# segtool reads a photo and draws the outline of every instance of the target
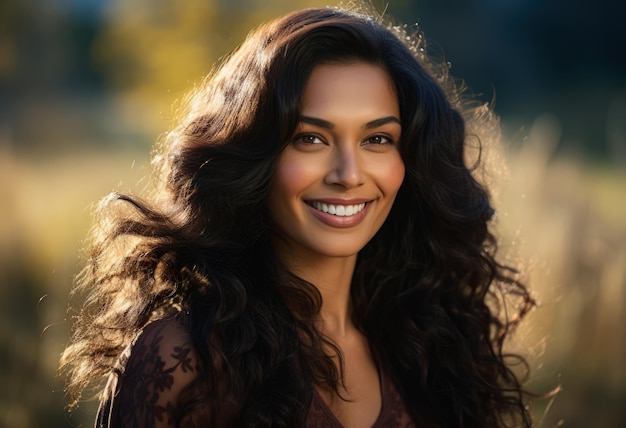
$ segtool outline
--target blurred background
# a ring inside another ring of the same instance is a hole
[[[86,401],[72,415],[66,414],[62,379],[56,377],[57,360],[68,339],[67,304],[73,278],[83,264],[82,247],[91,219],[92,204],[111,190],[139,190],[145,186],[151,147],[172,125],[177,99],[212,68],[212,63],[240,43],[251,28],[278,15],[302,6],[326,6],[327,1],[285,0],[1,0],[0,15],[0,428],[93,426],[95,405]],[[537,400],[531,408],[539,427],[626,427],[626,146],[626,35],[622,22],[626,7],[616,1],[475,0],[471,2],[447,0],[374,0],[374,6],[407,24],[419,24],[430,43],[431,52],[450,62],[452,75],[462,78],[478,99],[495,103],[496,112],[501,116],[504,141],[498,162],[498,214],[496,225],[502,236],[501,247],[512,263],[525,267],[525,277],[541,304],[528,318],[512,345],[527,355],[534,369],[528,386],[539,393],[561,388],[552,400]]]

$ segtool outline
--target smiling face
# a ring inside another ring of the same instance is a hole
[[[337,65],[320,65],[313,69],[303,95],[301,116],[296,131],[278,158],[272,185],[268,197],[268,204],[278,256],[284,261],[288,258],[304,261],[314,257],[344,257],[355,256],[377,232],[387,217],[404,177],[404,165],[398,150],[401,133],[400,115],[397,97],[389,76],[382,68],[362,63]]]

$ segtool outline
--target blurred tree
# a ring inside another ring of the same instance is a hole
[[[16,67],[16,49],[14,36],[16,24],[16,17],[19,13],[18,6],[14,0],[6,0],[0,3],[0,88],[2,88],[9,78],[15,73]]]
[[[172,118],[171,104],[212,69],[215,62],[243,41],[246,33],[261,22],[268,20],[281,13],[300,7],[327,4],[320,1],[296,1],[278,0],[266,1],[176,0],[115,0],[107,5],[104,14],[104,29],[95,42],[93,52],[94,60],[103,67],[123,108],[130,109],[129,114],[150,131],[164,128],[159,122]]]

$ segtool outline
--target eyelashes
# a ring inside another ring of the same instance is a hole
[[[391,137],[381,134],[377,134],[370,137],[366,140],[370,144],[384,145],[388,144],[391,145],[395,144]]]
[[[327,144],[320,136],[313,134],[301,133],[303,134],[298,134],[290,141],[294,144],[317,145],[315,144]]]
[[[291,139],[291,143],[297,145],[318,145],[322,144],[326,145],[330,144],[321,136],[313,133],[301,133],[296,135]],[[393,138],[385,134],[375,134],[368,137],[361,142],[361,146],[370,145],[382,146],[387,145],[394,145],[395,143]]]

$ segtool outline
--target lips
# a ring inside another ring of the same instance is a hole
[[[317,200],[313,201],[306,201],[312,214],[320,221],[329,226],[340,228],[346,228],[355,226],[361,223],[367,212],[371,201],[363,200],[340,201],[336,200]]]

